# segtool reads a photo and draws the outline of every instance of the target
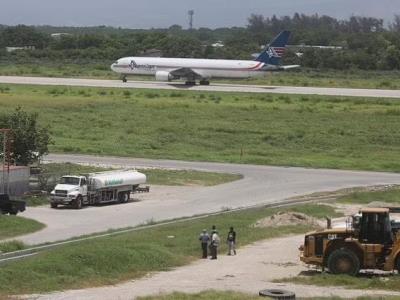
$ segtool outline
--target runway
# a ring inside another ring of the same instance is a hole
[[[21,216],[31,218],[46,224],[46,228],[38,232],[24,236],[17,239],[29,244],[35,244],[58,241],[86,234],[131,226],[136,226],[150,221],[159,221],[208,213],[229,209],[280,202],[285,199],[296,196],[325,191],[333,191],[339,189],[360,186],[387,184],[398,184],[400,180],[400,174],[376,172],[353,171],[283,167],[220,163],[194,162],[167,160],[158,160],[80,155],[52,154],[44,158],[49,162],[67,162],[127,168],[136,167],[140,168],[145,167],[181,169],[190,169],[213,172],[235,173],[243,175],[243,179],[220,185],[208,187],[151,187],[151,191],[139,201],[121,204],[102,206],[91,206],[80,210],[68,209],[52,209],[48,206],[36,207],[29,207]]]
[[[175,83],[148,81],[128,81],[126,84],[119,80],[80,79],[76,78],[62,78],[40,77],[0,76],[0,83],[5,84],[43,85],[60,86],[104,87],[109,88],[122,88],[145,89],[178,90],[185,90],[211,92],[234,92],[257,93],[299,94],[310,95],[341,96],[346,96],[380,98],[400,98],[400,90],[361,89],[339,88],[302,87],[284,86],[267,86],[255,85],[225,84],[213,83],[212,81],[210,86],[187,86],[183,83],[179,82]]]

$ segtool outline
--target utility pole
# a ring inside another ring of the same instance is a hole
[[[188,11],[189,19],[189,30],[192,30],[193,28],[193,22],[194,10],[190,10]]]
[[[3,135],[3,156],[2,177],[2,193],[4,194],[8,194],[9,184],[10,161],[11,135],[11,129],[4,129],[0,128],[0,133],[4,134]]]

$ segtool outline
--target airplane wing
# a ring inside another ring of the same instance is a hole
[[[177,69],[170,71],[170,74],[177,77],[181,77],[193,79],[202,78],[201,74],[198,73],[193,70],[194,69],[188,68],[180,68],[178,69]]]

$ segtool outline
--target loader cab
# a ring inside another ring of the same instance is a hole
[[[389,245],[393,243],[392,231],[389,213],[389,209],[385,208],[368,208],[360,211],[361,216],[358,224],[355,224],[355,229],[359,231],[359,239],[360,243],[365,244],[376,244]]]

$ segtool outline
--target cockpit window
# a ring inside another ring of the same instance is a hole
[[[118,61],[115,61],[114,64],[118,64]]]

